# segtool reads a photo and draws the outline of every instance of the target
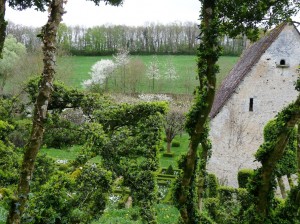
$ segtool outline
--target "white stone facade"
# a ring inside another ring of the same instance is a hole
[[[287,25],[281,32],[277,38],[265,52],[238,86],[236,90],[227,101],[219,112],[211,121],[211,126],[210,137],[212,141],[212,156],[209,161],[208,166],[208,171],[216,174],[222,184],[237,187],[237,174],[240,169],[249,168],[255,168],[261,164],[255,161],[254,155],[260,145],[263,141],[263,128],[269,120],[274,118],[277,113],[294,100],[296,99],[298,93],[295,89],[294,83],[298,76],[297,69],[300,63],[300,36],[295,27],[291,25]]]

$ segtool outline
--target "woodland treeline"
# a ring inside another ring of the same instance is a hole
[[[110,55],[115,53],[120,49],[128,49],[131,54],[137,54],[141,55],[150,54],[190,54],[194,55],[199,44],[199,29],[197,23],[187,22],[175,22],[166,25],[155,23],[147,23],[143,26],[107,25],[96,26],[89,28],[81,26],[66,26],[64,23],[59,26],[57,37],[57,42],[60,48],[63,52],[67,52],[73,55],[95,56],[104,55]],[[19,25],[9,22],[7,29],[7,34],[11,34],[16,37],[18,41],[24,44],[26,48],[33,51],[41,47],[40,39],[36,37],[40,32],[40,28],[31,27]],[[224,36],[219,40],[223,50],[223,55],[230,55],[235,56],[240,55],[246,44],[247,38],[239,37],[233,39]]]

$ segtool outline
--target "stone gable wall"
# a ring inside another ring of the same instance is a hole
[[[294,83],[297,79],[298,75],[296,71],[300,63],[300,36],[293,26],[287,26],[262,56],[256,65],[255,65],[220,111],[211,122],[211,127],[210,136],[213,145],[211,158],[208,165],[208,171],[216,174],[221,183],[232,186],[237,187],[237,176],[238,170],[246,168],[255,168],[261,164],[254,162],[254,154],[263,141],[263,129],[265,125],[269,120],[274,118],[276,114],[296,98],[298,94],[294,87]],[[277,67],[282,59],[285,61],[286,66]],[[253,101],[253,111],[249,111],[251,97]]]

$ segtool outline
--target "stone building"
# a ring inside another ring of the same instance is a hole
[[[212,155],[209,161],[208,168],[209,172],[215,173],[218,177],[221,183],[237,187],[237,174],[240,169],[249,168],[255,168],[261,164],[255,162],[254,154],[257,150],[263,141],[263,129],[266,123],[271,119],[280,111],[297,97],[298,93],[295,89],[294,83],[297,79],[300,60],[300,35],[295,26],[291,24],[283,23],[268,33],[262,38],[247,49],[246,49],[238,62],[225,79],[216,95],[212,110],[210,115],[211,119],[211,127],[210,136],[213,146],[212,151]]]

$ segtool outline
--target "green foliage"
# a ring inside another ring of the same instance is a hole
[[[161,140],[162,116],[166,109],[165,103],[142,103],[134,105],[123,104],[119,105],[111,103],[107,108],[103,107],[102,110],[95,111],[93,115],[96,121],[103,126],[104,134],[110,139],[106,142],[93,139],[89,140],[93,146],[99,142],[105,143],[95,147],[101,156],[103,164],[105,168],[112,171],[116,177],[121,176],[124,178],[123,185],[130,188],[133,200],[141,208],[140,212],[143,220],[149,223],[155,223],[155,212],[152,207],[156,201],[156,193],[157,189],[155,177],[153,172],[158,169],[158,150]]]
[[[276,168],[276,176],[281,176],[295,174],[297,171],[297,128],[294,128],[291,134],[287,145],[283,155],[281,159],[278,162]]]
[[[217,220],[219,215],[219,211],[218,211],[220,206],[220,202],[218,198],[206,198],[204,201],[205,210],[207,210],[209,215],[213,220]]]
[[[205,181],[206,189],[206,197],[214,198],[217,197],[218,193],[218,188],[219,186],[217,178],[214,174],[210,173],[206,176],[206,183]]]
[[[253,175],[254,173],[254,171],[250,169],[241,169],[243,170],[239,170],[238,175],[238,180],[239,188],[246,188],[249,181]]]
[[[108,195],[111,190],[112,181],[112,176],[111,172],[108,172],[103,169],[98,167],[95,163],[91,165],[87,165],[82,168],[82,172],[76,180],[76,199],[77,203],[78,203],[76,207],[82,211],[85,215],[84,220],[80,220],[81,222],[84,221],[86,222],[93,219],[98,218],[101,216],[105,208],[108,199]]]
[[[279,224],[279,223],[288,224],[299,224],[300,222],[300,187],[299,185],[296,187],[292,188],[287,199],[286,200],[283,205],[280,206],[277,212],[277,214],[274,218],[274,223]]]
[[[8,141],[8,137],[7,139],[8,134],[12,131],[14,127],[11,125],[6,121],[0,120],[0,140],[3,141]]]
[[[3,57],[0,61],[0,94],[3,94],[3,88],[5,85],[8,78],[13,74],[13,70],[21,58],[26,53],[26,49],[24,45],[20,43],[18,43],[16,39],[12,35],[8,35],[5,40],[4,44],[3,53]]]
[[[83,129],[83,125],[79,125],[72,122],[66,119],[61,117],[59,114],[48,114],[46,126],[46,131],[45,131],[43,143],[49,147],[58,148],[62,148],[75,145],[83,144],[84,140]]]
[[[12,116],[11,118],[12,112],[13,104],[12,100],[6,99],[2,99],[4,98],[0,97],[0,116],[1,120],[5,120],[8,121],[12,119]]]
[[[231,187],[225,186],[220,186],[218,189],[219,196],[221,204],[222,203],[223,203],[227,201],[232,201],[232,199],[233,199],[236,192],[236,189]]]
[[[111,173],[106,171],[94,164],[84,166],[78,175],[71,175],[61,172],[50,170],[46,167],[47,163],[46,157],[40,157],[41,162],[46,162],[45,164],[38,164],[37,169],[38,178],[34,179],[35,188],[33,190],[29,202],[29,206],[23,218],[23,223],[90,223],[94,218],[99,218],[105,209],[109,193],[111,189],[111,182],[112,178]],[[53,166],[53,162],[47,165]],[[41,186],[38,184],[44,184]]]
[[[53,92],[51,96],[51,99],[48,105],[48,110],[56,110],[61,111],[66,108],[78,108],[83,99],[84,95],[84,94],[76,89],[75,89],[68,87],[61,82],[57,81],[54,81],[53,86]],[[38,92],[38,88],[40,80],[40,77],[34,77],[29,80],[26,85],[25,91],[29,94],[29,98],[33,104],[36,100],[36,99]]]
[[[272,152],[273,152],[278,136],[282,133],[289,133],[291,132],[290,127],[286,127],[286,124],[295,113],[299,110],[298,106],[293,103],[292,103],[281,111],[281,112],[277,114],[276,119],[269,122],[267,124],[264,129],[264,142],[257,151],[255,155],[256,160],[261,162],[264,163]]]
[[[172,141],[172,147],[180,147],[180,142],[174,141]]]
[[[32,191],[39,191],[40,186],[46,184],[54,173],[56,169],[56,168],[54,165],[54,160],[49,157],[45,154],[39,153],[36,159],[35,164],[35,169],[34,174],[32,180],[31,187]]]
[[[11,144],[7,144],[0,140],[0,186],[2,187],[6,187],[17,184],[19,175],[19,171],[21,159],[21,153],[16,151]]]
[[[24,214],[22,223],[58,223],[56,222],[64,223],[68,223],[68,218],[71,212],[72,208],[72,190],[74,187],[74,181],[66,174],[61,172],[56,175],[51,177],[51,179],[44,185],[40,187],[39,191],[33,193],[32,197],[29,201],[29,207]]]
[[[32,125],[32,120],[30,119],[23,119],[19,120],[16,120],[14,123],[15,127],[13,131],[8,135],[10,142],[11,142],[17,147],[24,147],[29,137]]]

